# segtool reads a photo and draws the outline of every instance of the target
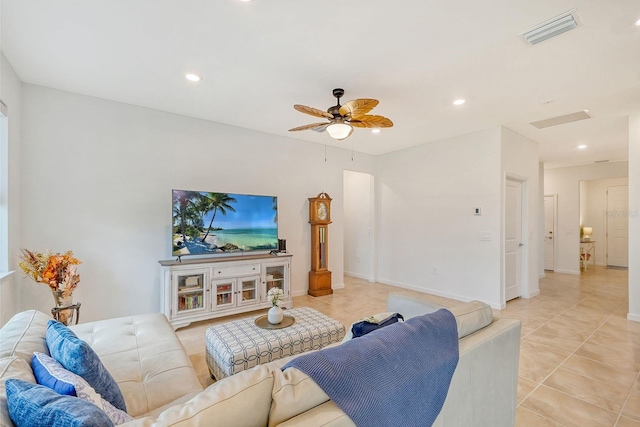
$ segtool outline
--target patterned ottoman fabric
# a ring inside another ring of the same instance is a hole
[[[339,322],[311,308],[305,307],[288,310],[284,314],[295,317],[295,322],[292,326],[281,329],[262,329],[255,325],[255,319],[260,316],[230,322],[209,327],[206,333],[206,357],[208,366],[214,377],[218,380],[255,366],[296,354],[319,349],[333,343],[340,342],[345,334],[345,327]]]

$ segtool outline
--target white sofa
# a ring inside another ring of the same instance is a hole
[[[283,359],[245,371],[220,381],[203,390],[187,355],[170,325],[161,313],[100,321],[73,326],[74,333],[91,345],[119,385],[125,398],[128,413],[137,419],[122,425],[129,427],[140,426],[283,426],[354,426],[352,422],[309,377],[295,369],[279,370],[289,359]],[[460,358],[443,408],[434,425],[438,427],[473,426],[514,426],[520,335],[520,322],[516,320],[493,319],[491,309],[481,302],[465,303],[450,310],[456,315],[460,340]],[[4,394],[4,380],[13,377],[35,382],[29,365],[33,351],[46,352],[45,335],[48,316],[35,310],[16,314],[0,331],[0,427],[14,427],[8,416]],[[392,293],[388,302],[388,310],[400,312],[407,318],[433,311],[440,307],[423,301]]]

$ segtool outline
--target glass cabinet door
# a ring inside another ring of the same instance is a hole
[[[258,285],[260,281],[260,277],[248,277],[244,278],[238,278],[237,281],[241,299],[240,297],[238,304],[251,304],[257,302],[258,298]]]
[[[204,286],[206,273],[203,271],[195,271],[191,272],[174,272],[174,283],[176,283],[177,301],[177,313],[188,311],[204,309],[205,305],[205,291]]]
[[[288,289],[286,289],[286,284],[287,282],[285,277],[286,273],[286,269],[285,264],[275,264],[273,265],[266,265],[265,272],[265,282],[266,286],[265,293],[265,301],[267,292],[272,288],[277,287],[283,290],[286,297],[289,293]]]
[[[223,307],[227,306],[230,307],[234,305],[234,289],[235,279],[229,279],[227,280],[217,280],[213,281],[213,288],[214,294],[213,303],[214,307]]]

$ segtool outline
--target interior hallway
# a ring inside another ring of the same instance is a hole
[[[540,283],[540,295],[530,299],[518,299],[508,302],[506,310],[494,311],[496,317],[519,318],[522,322],[522,337],[518,391],[517,427],[557,426],[595,427],[599,426],[640,427],[640,324],[626,320],[628,305],[627,271],[590,266],[588,271],[579,276],[549,272]],[[349,277],[345,277],[345,289],[335,290],[333,295],[314,298],[306,295],[294,298],[294,307],[310,306],[348,325],[361,318],[384,311],[388,292],[399,292],[420,297],[450,307],[460,302]],[[204,334],[208,325],[261,314],[263,311],[196,323],[177,332],[188,352],[203,385],[211,384],[204,356]]]

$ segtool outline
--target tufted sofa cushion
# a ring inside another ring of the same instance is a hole
[[[87,342],[99,356],[103,364],[118,384],[124,396],[128,414],[135,417],[148,413],[187,394],[202,391],[202,387],[196,375],[189,358],[165,316],[159,313],[104,320],[97,322],[75,325],[70,328],[79,338]]]

